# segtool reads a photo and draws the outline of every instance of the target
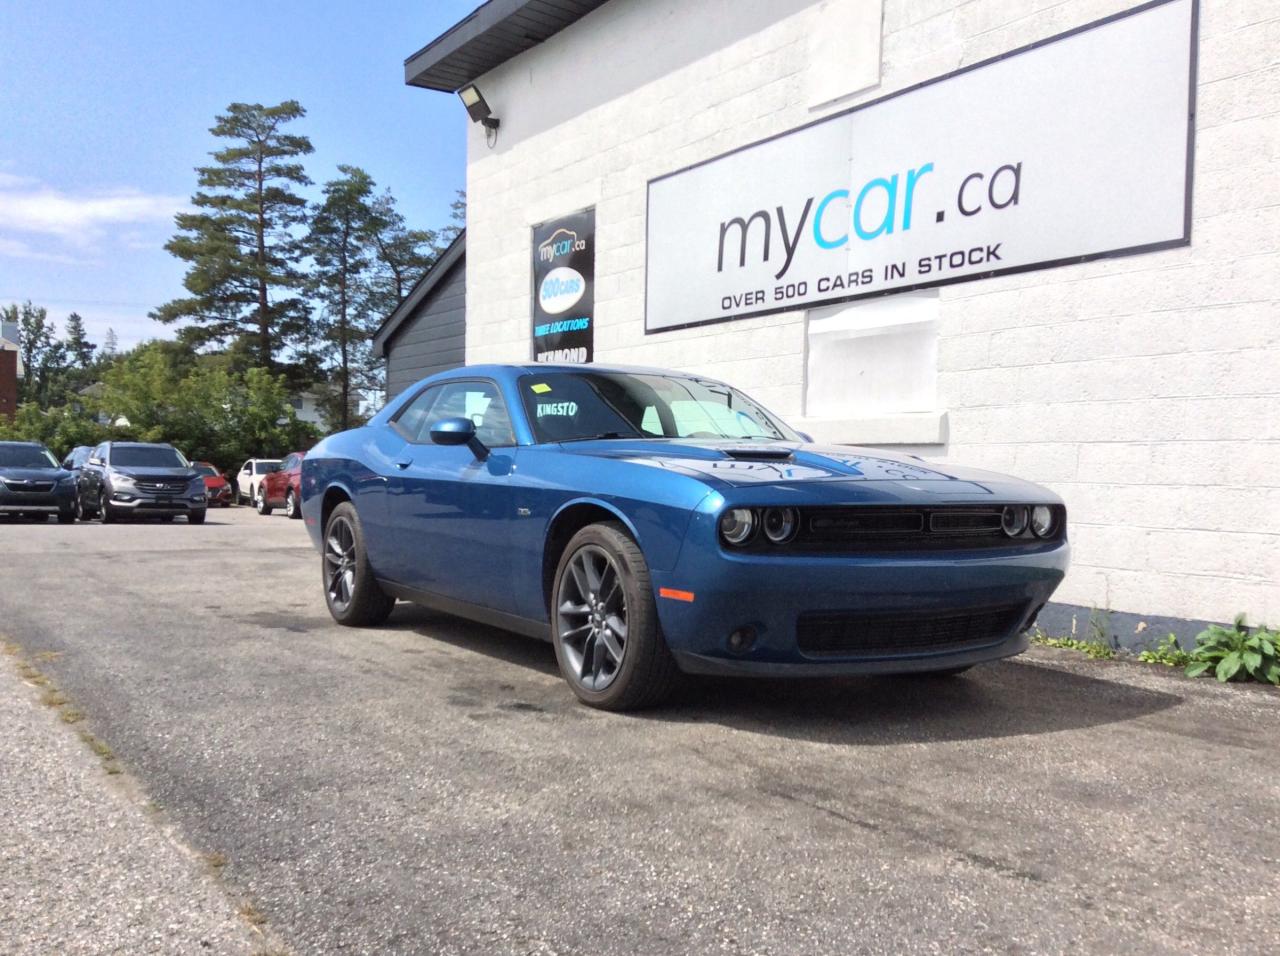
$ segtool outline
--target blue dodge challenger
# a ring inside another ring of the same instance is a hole
[[[987,472],[929,464],[912,456],[850,447],[817,447],[742,392],[706,377],[658,369],[530,364],[466,367],[427,378],[389,403],[368,425],[323,439],[302,463],[302,511],[321,560],[324,596],[334,620],[347,625],[378,625],[399,598],[551,641],[570,688],[588,705],[617,710],[654,704],[668,691],[679,673],[770,675],[953,673],[1025,650],[1025,633],[1066,572],[1069,554],[1064,506],[1058,497],[1038,485]]]

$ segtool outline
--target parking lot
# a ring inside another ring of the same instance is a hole
[[[617,716],[579,706],[557,675],[551,646],[401,604],[385,627],[360,632],[332,625],[320,596],[318,563],[301,522],[240,509],[210,512],[208,524],[37,525],[0,522],[0,631],[49,673],[183,843],[199,854],[222,854],[221,888],[252,900],[273,934],[296,953],[649,953],[1268,952],[1280,931],[1275,833],[1280,813],[1280,697],[1272,690],[1187,681],[1163,668],[1101,662],[1045,649],[953,679],[859,679],[796,683],[693,682],[663,711]]]

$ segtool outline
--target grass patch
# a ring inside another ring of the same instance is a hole
[[[85,717],[84,712],[72,707],[64,707],[60,713],[60,718],[64,723],[73,724],[81,722]]]
[[[1159,664],[1171,667],[1185,667],[1192,662],[1193,654],[1182,649],[1175,634],[1170,633],[1163,639],[1139,653],[1138,658],[1143,663]]]
[[[45,663],[55,661],[63,656],[62,652],[50,651],[41,651],[33,654],[33,659]]]
[[[244,902],[239,909],[239,915],[248,923],[255,928],[260,927],[266,923],[266,916],[250,902]]]
[[[204,855],[205,860],[209,866],[219,870],[226,866],[228,859],[225,854],[215,851]]]
[[[68,699],[50,686],[41,696],[41,703],[46,706],[56,708],[60,708],[68,703]]]
[[[1088,658],[1096,660],[1111,660],[1117,657],[1117,650],[1109,644],[1099,640],[1084,640],[1067,637],[1051,637],[1037,632],[1031,639],[1032,643],[1044,646],[1070,650],[1085,654]]]

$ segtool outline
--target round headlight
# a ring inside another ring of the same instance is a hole
[[[764,512],[762,523],[764,532],[768,540],[776,544],[784,543],[792,538],[796,532],[798,524],[798,518],[795,509],[789,508],[769,508]]]
[[[1006,506],[1002,514],[1002,528],[1005,534],[1010,537],[1016,537],[1020,535],[1026,530],[1028,523],[1028,509],[1024,506]]]
[[[1033,532],[1037,537],[1044,538],[1049,536],[1054,530],[1054,512],[1049,506],[1041,505],[1033,508],[1031,514],[1031,527]]]
[[[734,508],[725,512],[720,519],[720,530],[722,535],[727,542],[734,545],[744,544],[751,537],[755,530],[756,524],[755,514],[751,509],[741,508]]]

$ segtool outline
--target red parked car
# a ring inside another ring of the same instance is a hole
[[[284,507],[286,513],[289,518],[298,519],[302,517],[300,502],[300,485],[301,463],[305,456],[305,452],[296,452],[287,456],[281,464],[274,466],[270,472],[263,477],[258,487],[255,503],[257,512],[261,515],[270,515],[275,507]]]
[[[209,506],[229,507],[233,499],[233,490],[226,478],[215,466],[208,462],[194,462],[194,469],[203,477]]]

